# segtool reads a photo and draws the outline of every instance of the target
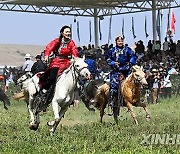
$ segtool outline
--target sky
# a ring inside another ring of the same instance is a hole
[[[39,14],[18,12],[0,11],[0,44],[11,44],[34,45],[41,45],[45,46],[52,40],[59,36],[59,31],[62,26],[72,24],[72,34],[73,39],[78,46],[88,45],[89,43],[94,44],[94,31],[93,22],[94,22],[93,18],[87,17],[77,17],[76,21],[79,21],[80,29],[80,42],[78,41],[77,30],[77,23],[74,22],[74,17],[72,16],[53,15],[45,14]],[[122,15],[117,15],[112,17],[111,38],[113,39],[108,43],[114,43],[114,38],[122,33],[122,22],[124,17],[124,24],[125,42],[131,46],[139,40],[143,40],[145,45],[147,44],[148,40],[152,39],[152,21],[151,12],[140,12],[142,13],[137,13]],[[101,26],[102,40],[98,41],[100,45],[104,44],[108,42],[109,26],[110,17],[105,17],[104,20],[101,20]],[[180,37],[180,29],[177,28],[180,27],[180,7],[175,9],[171,9],[175,12],[176,22],[175,26],[176,28],[176,32],[173,38],[176,42]],[[162,27],[162,33],[163,39],[165,36],[165,32],[167,28],[167,18],[168,10],[163,10]],[[92,37],[93,41],[91,43],[89,40],[89,20],[92,24]],[[147,31],[150,37],[146,38],[145,35],[144,25],[145,15],[147,19]],[[134,20],[134,24],[136,39],[134,39],[131,31],[132,27],[131,20],[133,16]]]

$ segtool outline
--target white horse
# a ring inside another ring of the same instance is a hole
[[[51,122],[47,124],[52,127],[50,130],[51,133],[54,133],[62,117],[63,117],[69,106],[72,102],[74,97],[74,91],[77,85],[78,80],[85,79],[83,78],[89,79],[90,77],[90,73],[87,67],[87,65],[84,61],[85,57],[81,58],[74,58],[69,68],[65,70],[57,80],[55,88],[54,96],[52,100],[52,106],[54,113],[55,121]],[[35,98],[36,94],[39,90],[39,84],[38,86],[39,78],[37,74],[32,77],[32,78],[28,80],[27,89],[27,91],[29,95],[29,103],[28,107],[30,115],[30,126],[29,124],[30,129],[37,130],[40,122],[39,113],[37,111],[34,117],[33,108],[34,110],[36,104]],[[59,110],[59,105],[61,109]]]

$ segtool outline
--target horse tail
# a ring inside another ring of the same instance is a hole
[[[14,94],[13,98],[16,100],[26,100],[28,97],[28,92],[27,91],[24,91]]]
[[[110,88],[108,84],[106,84],[106,83],[102,85],[100,92],[102,95],[103,96],[105,97],[103,98],[108,98],[109,94],[109,88]]]

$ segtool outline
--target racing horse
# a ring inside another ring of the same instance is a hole
[[[47,123],[50,128],[51,126],[50,132],[52,135],[55,131],[62,118],[67,110],[70,104],[72,104],[74,96],[74,91],[77,85],[77,82],[82,79],[87,78],[85,79],[90,79],[90,73],[87,67],[87,65],[84,61],[85,57],[82,58],[74,58],[71,60],[71,64],[69,68],[64,71],[57,79],[55,87],[54,94],[52,101],[52,106],[54,114],[55,120]],[[37,130],[40,123],[40,121],[39,114],[41,110],[36,110],[38,102],[36,98],[38,92],[40,88],[39,87],[38,82],[39,84],[39,79],[38,74],[35,74],[32,78],[27,81],[28,82],[27,87],[27,92],[29,96],[28,101],[29,101],[28,108],[30,115],[30,121],[29,128],[32,130]],[[59,112],[59,108],[60,106],[60,110]],[[35,112],[33,112],[34,110],[35,108]]]
[[[145,104],[140,102],[140,90],[141,86],[146,86],[148,85],[145,77],[145,73],[143,72],[142,67],[136,65],[132,67],[132,72],[122,83],[119,92],[119,96],[123,96],[118,100],[123,101],[123,105],[127,107],[128,108],[130,112],[132,117],[133,117],[135,124],[138,125],[138,121],[137,120],[136,115],[133,109],[133,106],[138,107],[143,107],[146,113],[146,120],[150,120],[150,115],[148,110]],[[118,114],[116,111],[116,119],[117,121],[117,116]]]
[[[120,106],[122,106],[127,107],[131,114],[136,124],[138,125],[138,121],[137,121],[135,113],[133,109],[133,106],[139,107],[143,107],[146,112],[146,119],[149,120],[150,120],[150,115],[146,105],[140,102],[140,90],[141,86],[147,85],[147,82],[145,78],[145,74],[140,66],[135,65],[135,66],[132,67],[132,73],[125,79],[122,82],[119,86],[119,98],[115,103],[113,109],[113,114],[115,122],[118,123],[118,118],[120,110]],[[106,83],[98,87],[95,93],[94,97],[95,101],[93,104],[96,108],[100,110],[100,120],[102,124],[102,120],[105,113],[104,111],[109,101],[109,90],[110,88],[108,84]]]

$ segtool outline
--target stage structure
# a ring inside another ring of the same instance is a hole
[[[180,0],[149,0],[145,1],[141,0],[0,0],[0,10],[7,11],[29,12],[32,13],[54,14],[59,15],[68,15],[76,17],[80,16],[87,17],[93,17],[94,19],[94,29],[95,37],[94,39],[96,48],[99,44],[98,33],[98,18],[103,19],[103,17],[110,16],[125,14],[142,12],[147,11],[152,11],[152,16],[153,28],[152,26],[153,32],[153,39],[156,40],[156,10],[160,9],[164,9],[175,8],[180,7]]]

